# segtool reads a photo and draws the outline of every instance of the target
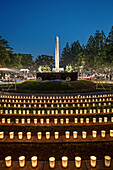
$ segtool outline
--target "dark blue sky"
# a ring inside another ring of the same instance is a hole
[[[4,38],[8,40],[9,44],[14,50],[17,54],[18,52],[23,53],[30,53],[35,57],[39,55],[45,54],[54,56],[55,36],[59,36],[60,42],[60,55],[62,51],[68,41],[70,44],[75,41],[79,40],[81,44],[86,44],[88,39],[91,34],[94,35],[96,30],[103,30],[107,36],[113,24],[113,0],[0,0],[0,35]]]

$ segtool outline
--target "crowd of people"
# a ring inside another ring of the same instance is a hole
[[[93,72],[84,72],[82,73],[78,73],[78,78],[81,79],[93,80],[97,81],[95,80],[99,81],[97,80],[104,81],[112,81],[113,79],[113,73],[107,73]]]

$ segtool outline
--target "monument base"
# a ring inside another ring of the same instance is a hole
[[[57,79],[69,81],[77,81],[78,77],[78,72],[44,72],[40,73],[42,72],[37,72],[36,76],[38,81],[49,80],[57,80]]]

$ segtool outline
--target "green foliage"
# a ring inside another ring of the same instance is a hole
[[[87,92],[92,90],[95,91],[95,83],[91,82],[92,81],[82,80],[74,82],[60,81],[36,81],[34,80],[30,81],[32,80],[21,83],[18,83],[17,86],[17,90],[16,92],[33,93],[44,93],[48,94],[53,93],[69,93],[82,92],[86,91]]]
[[[38,71],[41,72],[46,72],[51,71],[51,68],[48,66],[39,66]]]
[[[43,66],[47,67],[50,67],[52,69],[54,65],[54,61],[53,56],[43,55],[39,56],[35,59],[37,60],[35,61],[38,68],[41,66],[45,67]]]
[[[13,50],[8,44],[8,42],[4,39],[2,39],[1,35],[0,37],[0,67],[4,67],[8,66],[11,60],[10,55],[12,54],[12,50]]]
[[[71,89],[71,87],[69,83],[64,81],[57,82],[55,81],[50,81],[52,82],[48,81],[41,81],[43,82],[35,81],[28,81],[24,82],[20,84],[19,83],[17,88],[22,89],[29,89],[33,90],[31,89],[36,90],[60,90],[58,89],[63,90],[67,90]]]
[[[71,44],[71,46],[67,43],[65,47],[62,52],[61,57],[60,65],[64,67],[69,64],[73,66],[73,70],[74,69],[79,71],[81,65],[84,69],[89,70],[94,70],[99,71],[104,70],[102,71],[111,70],[112,72],[113,68],[113,25],[109,33],[108,37],[106,37],[103,31],[96,30],[96,32],[95,34],[90,36],[88,40],[86,45],[80,45],[79,41],[77,41]]]
[[[66,67],[66,71],[71,72],[73,69],[71,65],[67,65]]]
[[[33,59],[33,56],[30,54],[20,54],[20,53],[18,54],[14,53],[13,55],[13,51],[11,50],[13,50],[8,44],[7,40],[3,39],[2,38],[0,35],[0,67],[5,67],[12,68],[10,67],[17,68],[29,68],[29,69],[33,67],[35,63]]]

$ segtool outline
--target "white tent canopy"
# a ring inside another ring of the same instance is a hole
[[[20,69],[20,71],[24,72],[26,72],[24,71],[29,72],[29,69]]]
[[[0,72],[17,72],[17,70],[15,69],[4,68],[0,68]]]

